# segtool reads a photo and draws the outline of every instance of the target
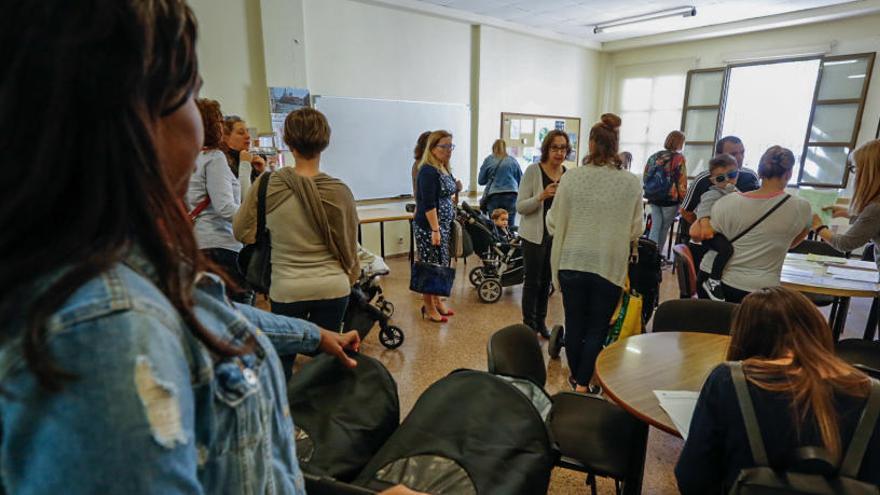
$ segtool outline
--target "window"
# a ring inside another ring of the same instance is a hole
[[[681,74],[662,74],[656,75],[638,74],[631,70],[629,74],[624,74],[619,84],[618,110],[622,120],[620,135],[620,150],[630,152],[633,156],[631,172],[641,175],[648,156],[662,148],[667,134],[679,126],[682,108],[681,99],[685,84],[685,77]],[[650,74],[651,70],[641,70]]]

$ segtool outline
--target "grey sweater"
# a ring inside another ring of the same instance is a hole
[[[834,248],[844,252],[851,251],[866,244],[869,240],[874,242],[874,249],[875,259],[878,264],[878,268],[880,268],[880,237],[880,203],[875,202],[866,206],[863,210],[853,221],[851,226],[845,233],[833,235],[829,242]]]

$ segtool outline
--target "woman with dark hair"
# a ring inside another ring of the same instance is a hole
[[[744,298],[733,320],[727,360],[741,363],[765,448],[770,467],[783,470],[789,467],[796,450],[807,446],[824,448],[836,467],[851,442],[872,385],[870,378],[835,356],[832,333],[821,313],[804,295],[790,289],[774,287],[756,291]],[[687,439],[675,470],[678,486],[682,494],[727,493],[741,470],[756,466],[734,385],[731,366],[723,363],[713,370],[703,386],[691,422]],[[856,479],[880,485],[880,424],[876,424],[868,438],[859,438],[869,443]]]
[[[224,152],[234,175],[238,178],[241,184],[241,197],[245,197],[250,186],[265,169],[267,162],[259,155],[254,155],[249,152],[251,139],[247,124],[241,117],[234,115],[227,115],[223,121],[223,138],[221,144],[221,148]]]
[[[413,201],[417,201],[417,178],[419,170],[419,166],[423,158],[426,145],[431,132],[432,131],[423,131],[418,138],[414,148],[413,163],[411,170],[413,189]]]
[[[645,185],[645,195],[651,208],[651,217],[652,221],[649,238],[657,244],[658,248],[662,253],[666,240],[667,234],[674,221],[680,204],[687,192],[687,173],[685,156],[681,152],[685,144],[685,135],[681,132],[676,130],[671,132],[667,135],[664,145],[664,149],[653,154],[648,159],[643,172],[643,181]],[[666,186],[660,189],[658,185]]]
[[[195,99],[200,85],[195,47],[196,25],[192,12],[181,0],[73,0],[45,6],[41,1],[18,2],[5,9],[0,43],[8,48],[7,70],[0,72],[0,134],[14,142],[32,142],[36,150],[21,182],[4,196],[0,252],[8,262],[0,265],[2,336],[0,347],[1,484],[6,493],[125,494],[254,493],[305,494],[298,465],[285,385],[276,351],[328,351],[348,366],[356,365],[343,351],[358,348],[358,335],[323,331],[309,322],[274,315],[225,299],[223,279],[205,272],[213,266],[199,249],[182,199],[205,137]]]
[[[523,318],[523,323],[545,338],[549,338],[549,332],[546,326],[546,316],[551,283],[550,256],[552,237],[546,226],[546,216],[553,203],[559,181],[566,171],[563,163],[572,148],[567,133],[560,130],[550,130],[542,141],[540,162],[529,166],[524,173],[519,188],[515,210],[521,215],[519,234],[522,239],[524,268],[524,280],[521,303]]]
[[[610,320],[626,282],[630,253],[643,229],[641,189],[639,178],[623,169],[618,150],[620,119],[616,114],[604,114],[592,128],[589,137],[589,153],[582,166],[567,172],[560,182],[552,208],[547,216],[548,230],[554,237],[550,262],[553,276],[561,289],[565,314],[565,346],[571,375],[568,382],[578,392],[589,392],[597,357],[606,339]]]
[[[711,210],[710,227],[732,241],[734,251],[724,270],[720,281],[725,301],[739,303],[748,293],[767,287],[778,286],[786,253],[805,238],[812,224],[811,207],[806,200],[786,194],[785,189],[791,177],[795,159],[791,151],[780,146],[773,146],[762,155],[758,170],[762,187],[754,191],[744,193],[735,192],[718,199]],[[702,259],[698,276],[698,292],[702,298],[709,298],[703,286],[710,277],[717,252],[709,250]]]

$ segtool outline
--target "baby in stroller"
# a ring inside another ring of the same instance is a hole
[[[482,265],[470,270],[469,279],[473,286],[477,288],[479,297],[482,302],[489,303],[497,302],[502,296],[504,287],[521,284],[524,278],[521,246],[518,237],[510,232],[506,225],[507,212],[503,210],[504,215],[499,214],[497,224],[466,203],[462,203],[460,218],[472,240],[474,251],[481,259]]]
[[[379,340],[387,349],[395,349],[403,343],[404,335],[400,328],[389,324],[389,320],[394,312],[394,305],[385,298],[380,283],[381,278],[389,274],[391,270],[382,258],[368,251],[359,245],[358,250],[360,264],[362,268],[360,277],[352,288],[344,321],[344,331],[356,330],[363,340],[377,321],[380,326]]]
[[[496,235],[501,239],[505,240],[507,245],[519,247],[521,244],[518,236],[513,232],[509,228],[508,222],[509,218],[509,213],[504,208],[497,208],[492,211],[490,216],[495,227]]]

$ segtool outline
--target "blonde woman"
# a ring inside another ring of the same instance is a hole
[[[844,252],[850,251],[864,245],[869,241],[874,241],[875,259],[880,267],[880,211],[880,140],[873,140],[858,148],[853,155],[855,179],[855,185],[854,194],[849,208],[838,206],[831,206],[833,217],[855,217],[851,226],[844,234],[833,234],[817,215],[813,215],[813,229],[817,235],[837,249]]]
[[[514,158],[507,154],[505,140],[499,139],[493,143],[492,154],[485,159],[479,171],[478,184],[486,187],[483,194],[486,199],[485,213],[489,213],[501,207],[509,213],[509,225],[515,225],[517,195],[522,177],[522,171],[519,164]]]
[[[450,171],[450,159],[455,146],[452,142],[452,135],[443,129],[432,132],[428,137],[422,161],[419,167],[416,183],[416,208],[413,225],[419,260],[448,267],[450,263],[449,246],[452,221],[454,217],[453,197],[461,188],[461,183],[455,180]],[[448,321],[448,316],[455,315],[437,295],[423,294],[422,317],[434,322],[442,323]]]
[[[249,187],[266,168],[266,162],[260,155],[252,155],[249,151],[251,143],[251,139],[247,124],[242,118],[235,115],[227,115],[223,121],[223,135],[220,149],[226,154],[229,165],[235,175],[241,183],[241,194],[242,198],[246,197]]]

